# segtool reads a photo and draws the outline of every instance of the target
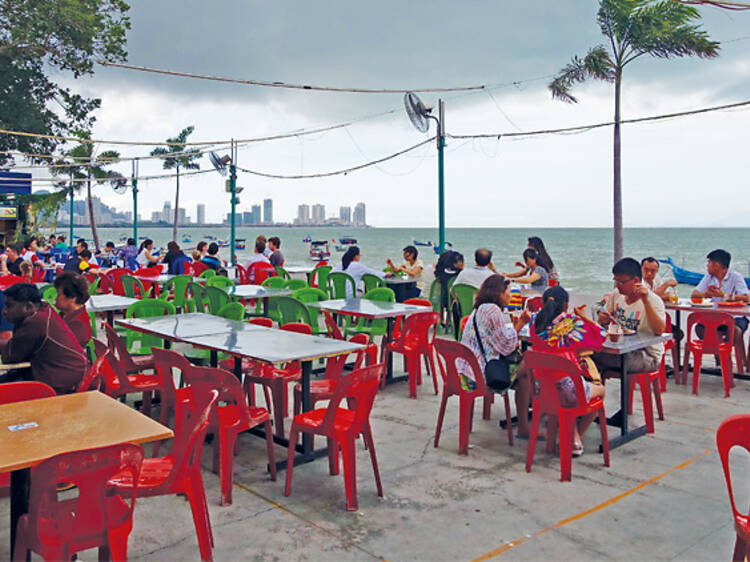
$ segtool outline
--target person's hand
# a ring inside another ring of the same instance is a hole
[[[389,257],[386,261],[388,266],[391,266],[389,267],[394,268],[394,265],[391,259]]]
[[[7,254],[0,254],[0,261],[5,262],[6,262],[8,257]]]
[[[647,299],[649,294],[649,290],[644,284],[640,283],[636,283],[634,287],[633,295],[635,298],[645,302]]]
[[[677,280],[675,279],[669,279],[664,283],[669,287],[676,287],[678,284]]]
[[[608,326],[611,322],[611,318],[609,314],[602,310],[601,309],[598,313],[598,323],[604,327]]]
[[[574,307],[574,313],[578,316],[582,318],[586,316],[585,310],[586,308],[586,304],[583,304],[577,307]]]
[[[497,274],[498,272],[496,268],[492,262],[491,261],[488,265],[488,269],[490,269],[493,273]]]
[[[705,296],[713,298],[714,297],[723,297],[724,293],[722,292],[718,286],[712,285],[708,286],[705,292]]]
[[[520,262],[521,261],[516,261],[514,265],[521,268],[525,268],[526,266],[525,264]]]

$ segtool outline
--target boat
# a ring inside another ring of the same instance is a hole
[[[230,241],[218,240],[216,240],[217,245],[221,248],[229,247],[230,243]]]
[[[671,257],[667,257],[666,259],[660,259],[659,262],[668,264],[672,269],[675,279],[680,283],[691,285],[698,285],[704,275],[704,274],[687,270],[676,265]],[[747,285],[750,289],[750,278],[746,277],[744,278]]]
[[[425,242],[423,241],[413,240],[413,244],[416,246],[434,246],[434,244],[430,241]]]
[[[235,249],[238,250],[245,250],[246,248],[246,239],[236,239],[235,242]]]
[[[339,243],[343,245],[355,245],[357,244],[357,240],[353,238],[349,237],[341,237],[343,238],[339,238]]]
[[[448,242],[445,242],[445,250],[452,250],[452,243]],[[434,252],[438,255],[440,254],[440,250],[439,245],[434,245],[433,248]]]
[[[324,240],[325,241],[311,241],[310,243],[309,256],[311,260],[316,261],[322,261],[327,259],[331,256],[328,245],[328,242]]]
[[[302,239],[303,244],[304,243],[311,243],[312,241],[311,237],[309,235]]]
[[[182,241],[182,243],[192,243],[192,239],[191,236],[187,235],[188,236],[183,236]]]
[[[207,240],[212,241],[216,241],[216,237],[212,235],[204,235],[204,238]]]

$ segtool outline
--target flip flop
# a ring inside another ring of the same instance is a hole
[[[518,439],[524,440],[528,440],[529,439],[529,435],[524,436],[520,436],[522,435],[516,433],[515,436]],[[546,436],[540,433],[537,437],[537,441],[546,441]]]
[[[584,453],[584,448],[582,443],[580,447],[576,447],[574,443],[572,450],[572,456],[575,457],[579,457],[583,455]]]

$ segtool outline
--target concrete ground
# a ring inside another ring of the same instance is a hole
[[[728,415],[747,412],[750,382],[738,380],[730,398],[724,398],[720,377],[701,376],[700,396],[692,396],[687,386],[675,386],[671,378],[664,399],[666,421],[656,421],[656,431],[612,451],[611,467],[605,468],[597,449],[600,434],[595,424],[584,437],[586,454],[573,461],[573,482],[560,482],[559,458],[544,453],[544,443],[538,444],[532,473],[525,473],[526,441],[517,440],[512,448],[497,423],[503,415],[502,400],[494,403],[491,421],[483,421],[477,407],[469,456],[458,456],[458,399],[450,399],[439,447],[432,446],[440,397],[433,394],[429,378],[419,389],[418,400],[408,399],[407,383],[394,384],[379,393],[371,416],[385,497],[377,498],[369,457],[360,442],[357,460],[359,511],[346,512],[343,476],[329,476],[326,458],[294,468],[292,496],[283,496],[284,472],[272,483],[265,470],[266,457],[263,439],[242,434],[235,467],[234,504],[220,508],[219,478],[210,471],[211,445],[204,447],[203,471],[215,539],[215,560],[484,560],[495,558],[526,560],[729,560],[733,550],[734,534],[729,503],[715,442],[715,430]],[[132,560],[199,560],[198,546],[188,503],[180,497],[139,498],[128,549]],[[0,559],[9,559],[9,499],[0,499]],[[747,470],[750,465],[745,455],[737,455],[736,486],[739,490],[738,505],[748,506]],[[619,383],[608,383],[607,412],[615,412],[619,403]],[[633,423],[642,424],[641,399],[636,399]],[[81,552],[80,560],[95,560],[96,551]],[[287,450],[277,446],[277,458],[284,458]]]

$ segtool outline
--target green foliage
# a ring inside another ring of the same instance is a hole
[[[95,118],[90,113],[100,106],[100,100],[85,98],[58,84],[54,79],[64,73],[71,73],[74,78],[93,73],[94,62],[98,59],[116,62],[126,60],[126,33],[130,26],[128,15],[129,5],[121,0],[0,0],[0,124],[2,128],[43,134],[67,136],[76,129],[88,129]],[[59,144],[58,140],[8,135],[1,135],[0,150],[13,150],[41,154],[52,153]],[[0,152],[0,165],[10,158]]]

